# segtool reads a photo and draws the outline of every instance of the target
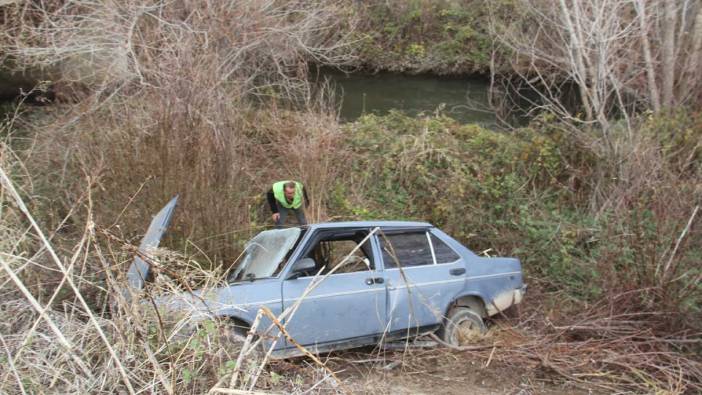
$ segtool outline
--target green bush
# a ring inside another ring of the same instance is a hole
[[[356,11],[363,25],[360,30],[365,32],[359,54],[361,63],[369,68],[400,71],[423,72],[431,71],[442,74],[461,73],[488,73],[494,41],[489,36],[490,15],[510,20],[513,0],[506,0],[491,3],[489,8],[483,1],[468,0],[456,1],[433,1],[421,0],[412,2],[400,1],[371,1],[357,4]]]
[[[494,131],[475,125],[461,125],[447,117],[412,118],[399,112],[392,112],[386,116],[367,115],[346,127],[346,142],[352,159],[343,180],[335,186],[329,210],[343,217],[362,219],[408,219],[429,221],[442,228],[480,254],[519,256],[528,275],[547,289],[564,290],[575,297],[587,300],[628,290],[656,287],[661,289],[652,300],[658,303],[693,306],[690,300],[699,300],[700,292],[690,281],[695,277],[693,260],[701,254],[699,243],[686,244],[673,259],[675,272],[687,276],[678,284],[670,283],[660,272],[662,259],[670,250],[691,212],[691,202],[683,199],[685,193],[692,193],[699,180],[699,145],[690,144],[690,140],[700,141],[694,117],[679,114],[669,119],[651,118],[641,123],[641,140],[615,143],[634,147],[624,160],[602,160],[613,156],[588,146],[548,116],[534,120],[530,126],[509,132]],[[657,167],[668,169],[660,174],[650,172],[637,175],[641,181],[614,175],[618,173],[636,175],[637,160],[661,160]],[[641,184],[646,177],[657,177],[648,185],[633,189],[627,183]],[[646,156],[657,152],[671,153],[657,159]],[[669,294],[680,295],[684,300],[676,301]],[[699,240],[700,234],[690,234],[691,238]],[[675,133],[663,132],[672,129],[682,131]],[[595,197],[606,196],[601,202]]]

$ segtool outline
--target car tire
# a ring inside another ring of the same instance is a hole
[[[223,320],[220,327],[221,332],[220,339],[222,347],[226,349],[228,353],[238,355],[242,348],[248,335],[248,328],[240,324],[232,321],[228,322]],[[259,353],[263,348],[263,344],[253,350],[253,354]],[[254,336],[253,341],[257,340],[257,336]]]
[[[439,333],[441,340],[450,345],[456,347],[465,346],[478,338],[486,332],[487,328],[480,315],[469,308],[458,306],[450,310]]]

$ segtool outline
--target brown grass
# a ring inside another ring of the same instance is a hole
[[[182,211],[171,228],[177,239],[170,242],[182,249],[208,251],[213,262],[230,261],[236,256],[236,243],[248,235],[233,234],[231,229],[249,229],[270,223],[262,196],[273,182],[292,177],[305,183],[313,201],[309,211],[312,221],[327,217],[322,203],[344,157],[336,152],[340,135],[334,104],[328,100],[326,89],[313,91],[308,79],[308,62],[341,65],[352,59],[348,37],[354,25],[343,2],[197,2],[187,0],[172,2],[66,2],[65,8],[32,3],[10,4],[1,10],[21,17],[5,20],[8,52],[21,67],[46,67],[59,70],[54,89],[65,104],[53,108],[39,120],[23,125],[36,138],[31,149],[31,173],[43,175],[38,188],[61,191],[40,208],[40,219],[53,228],[85,195],[84,177],[92,179],[92,193],[100,208],[94,211],[96,223],[129,241],[141,233],[144,213],[156,212],[169,198],[179,193]],[[56,147],[60,146],[65,154],[57,155]]]
[[[262,193],[278,178],[299,178],[311,194],[310,220],[326,220],[330,185],[343,175],[347,157],[333,106],[322,94],[314,94],[306,80],[308,61],[339,65],[347,62],[348,39],[338,34],[338,22],[346,20],[343,2],[181,2],[80,2],[52,3],[50,10],[39,3],[19,2],[2,7],[6,28],[3,41],[20,66],[49,68],[63,77],[55,85],[61,104],[17,118],[3,132],[20,151],[18,156],[4,144],[0,156],[3,171],[10,176],[0,194],[1,275],[0,338],[3,348],[1,392],[132,392],[201,393],[230,382],[240,351],[217,322],[196,329],[189,337],[176,336],[188,323],[188,317],[156,314],[151,308],[121,299],[122,276],[148,220],[172,195],[181,194],[181,208],[166,244],[183,253],[162,252],[153,257],[156,277],[150,296],[171,296],[195,287],[216,288],[248,235],[269,222]],[[684,393],[702,390],[698,332],[678,323],[680,299],[699,292],[699,271],[687,252],[699,235],[693,201],[697,197],[699,141],[678,143],[679,151],[643,135],[609,140],[606,146],[597,140],[586,142],[605,164],[589,171],[591,211],[625,219],[612,225],[613,249],[594,264],[603,265],[607,293],[599,304],[588,305],[567,299],[566,295],[530,294],[519,317],[496,320],[497,328],[479,344],[459,351],[441,349],[384,353],[366,364],[369,371],[397,362],[408,373],[429,371],[428,365],[444,357],[459,366],[472,359],[539,372],[542,376],[612,391]],[[344,391],[332,374],[353,365],[347,353],[323,367],[306,359],[268,364],[248,357],[241,368],[244,388],[287,391]],[[605,267],[632,244],[641,252],[636,267],[607,271]],[[660,236],[653,242],[643,236],[648,222],[626,217],[650,208]],[[642,232],[627,233],[633,222]],[[13,184],[20,195],[10,195]]]

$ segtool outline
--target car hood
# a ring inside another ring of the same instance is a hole
[[[178,200],[178,196],[175,196],[154,216],[145,235],[140,244],[137,255],[130,266],[127,273],[128,286],[133,291],[138,291],[143,289],[145,281],[150,271],[150,265],[142,258],[148,257],[152,250],[158,247],[161,240],[170,222]],[[125,296],[129,296],[129,292],[125,292]]]

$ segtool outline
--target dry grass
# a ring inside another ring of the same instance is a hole
[[[0,329],[0,339],[3,345],[3,377],[1,391],[5,393],[30,393],[47,391],[53,393],[78,392],[82,393],[151,392],[182,393],[227,392],[220,389],[222,382],[228,382],[234,371],[240,371],[245,379],[241,384],[242,389],[252,389],[260,378],[270,376],[261,353],[242,354],[241,342],[233,335],[228,323],[202,319],[185,311],[170,311],[161,307],[153,309],[157,299],[170,298],[186,305],[197,304],[197,299],[184,292],[196,285],[204,292],[222,285],[222,277],[215,272],[206,271],[179,255],[161,250],[150,258],[156,272],[156,279],[142,298],[124,299],[125,285],[122,260],[128,260],[135,250],[130,246],[124,251],[113,250],[114,238],[106,239],[95,232],[94,223],[87,222],[83,236],[71,257],[57,252],[36,223],[13,183],[1,169],[3,178],[3,208],[6,213],[23,214],[23,222],[29,221],[33,225],[29,232],[4,241],[0,285],[4,298],[0,308],[3,323]],[[51,289],[38,290],[26,285],[24,279],[37,272],[57,270],[38,263],[40,256],[36,255],[29,260],[6,249],[30,235],[42,240],[29,245],[30,250],[48,250],[52,258],[51,266],[61,271],[59,283]],[[99,281],[95,280],[92,265],[99,263],[103,265]],[[95,297],[89,288],[100,288],[98,300],[88,300]],[[269,332],[253,327],[262,336]],[[35,295],[48,295],[41,302]],[[236,392],[238,387],[224,389]],[[7,226],[13,225],[5,216]]]
[[[644,310],[636,304],[642,298],[629,292],[594,306],[573,305],[550,310],[536,300],[565,298],[531,293],[524,310],[515,317],[498,317],[489,334],[474,345],[459,350],[407,348],[403,351],[366,351],[364,359],[355,351],[322,356],[317,360],[304,359],[267,363],[260,352],[250,353],[241,360],[241,343],[232,341],[230,333],[216,321],[201,325],[187,336],[181,334],[191,326],[191,317],[154,311],[149,304],[127,303],[119,292],[124,286],[121,269],[135,250],[104,230],[97,233],[89,222],[72,255],[59,253],[59,260],[70,269],[61,276],[61,283],[72,283],[80,286],[19,292],[18,288],[31,274],[52,269],[40,267],[41,255],[26,259],[18,253],[3,252],[2,294],[6,296],[0,308],[3,325],[1,329],[5,363],[2,391],[10,393],[35,392],[41,388],[49,392],[204,392],[232,393],[251,389],[293,392],[344,392],[358,390],[357,384],[371,385],[374,376],[397,370],[395,380],[406,385],[407,391],[427,389],[415,377],[431,377],[457,381],[456,375],[482,375],[491,364],[497,371],[495,380],[507,371],[530,380],[562,381],[579,388],[618,392],[623,391],[681,393],[701,391],[702,365],[697,357],[680,351],[698,343],[701,334],[682,331],[660,335],[675,316],[669,312]],[[196,286],[211,289],[221,284],[222,272],[204,270],[182,255],[162,250],[153,256],[156,278],[147,297],[176,296]],[[4,183],[3,219],[6,226],[22,228],[28,217],[23,218],[8,183]],[[36,252],[40,229],[35,227],[28,232],[9,232],[4,249],[23,243]],[[101,289],[89,308],[78,300],[78,293],[85,299],[94,298],[91,288]],[[103,266],[99,281],[95,281],[95,261]],[[464,370],[466,361],[473,361],[476,371]],[[22,167],[11,161],[4,167],[17,169]],[[236,381],[230,379],[236,370],[243,379]],[[10,280],[11,273],[17,273],[15,283]],[[43,248],[50,249],[51,243],[43,243]],[[46,295],[40,303],[35,296]],[[514,386],[522,385],[516,380],[509,383]],[[63,292],[61,303],[54,301]],[[121,365],[124,375],[117,373]]]
[[[500,325],[486,348],[467,352],[485,360],[501,361],[512,366],[538,370],[584,386],[597,387],[607,391],[633,391],[639,393],[673,393],[696,392],[702,388],[702,362],[693,354],[680,351],[692,345],[699,345],[700,334],[691,331],[665,332],[660,328],[670,326],[668,321],[675,318],[675,313],[663,311],[645,312],[634,307],[638,296],[629,292],[591,306],[573,306],[580,309],[568,315],[562,310],[555,314],[546,313],[541,309],[528,308],[518,320],[508,320]]]
[[[268,363],[260,353],[245,355],[219,322],[202,324],[186,337],[178,334],[192,326],[189,317],[160,313],[149,307],[149,297],[175,297],[192,288],[211,289],[221,284],[223,273],[238,255],[239,241],[268,220],[261,194],[278,178],[300,178],[312,197],[311,220],[325,219],[329,186],[342,174],[346,157],[333,105],[322,95],[313,95],[306,80],[308,60],[340,65],[348,61],[346,37],[338,37],[337,23],[345,20],[343,2],[199,2],[183,0],[172,2],[52,2],[49,8],[37,2],[16,2],[2,7],[5,44],[20,65],[51,68],[63,77],[55,84],[61,104],[45,110],[41,118],[20,117],[2,131],[17,143],[16,129],[31,137],[20,144],[22,161],[4,144],[0,156],[5,179],[0,197],[0,297],[0,340],[2,344],[0,392],[108,393],[127,392],[201,393],[223,387],[232,393],[248,389],[294,392],[345,392],[355,379],[339,372],[356,365],[353,354]],[[699,334],[670,321],[682,316],[663,303],[699,291],[695,264],[683,250],[698,236],[689,199],[700,179],[687,157],[699,151],[670,152],[662,158],[662,148],[643,137],[593,149],[613,161],[592,179],[592,210],[624,215],[651,203],[662,226],[658,243],[672,242],[662,257],[653,247],[639,272],[623,270],[610,278],[609,292],[622,284],[632,292],[612,292],[600,305],[548,308],[548,300],[565,300],[565,295],[530,295],[518,318],[497,320],[498,328],[477,345],[456,352],[443,349],[372,352],[363,365],[370,374],[389,365],[401,366],[404,373],[442,377],[431,365],[444,359],[448,370],[471,359],[536,371],[547,377],[611,391],[682,393],[700,391]],[[162,251],[153,257],[156,279],[143,305],[122,299],[123,274],[150,214],[177,193],[184,208],[171,228],[178,237],[167,242],[184,253]]]
[[[4,38],[7,51],[19,67],[43,67],[59,71],[53,88],[62,104],[20,126],[35,138],[27,155],[31,172],[42,177],[35,182],[38,189],[58,191],[51,202],[38,202],[41,219],[54,229],[72,208],[85,202],[85,177],[90,177],[93,196],[101,205],[94,213],[96,223],[128,241],[140,234],[144,213],[154,212],[169,198],[179,193],[181,205],[189,208],[178,217],[172,229],[179,239],[170,243],[180,249],[208,251],[212,261],[228,263],[237,256],[237,243],[248,235],[234,234],[231,229],[248,229],[269,223],[268,214],[263,214],[263,195],[273,182],[290,177],[301,180],[313,200],[309,212],[313,221],[326,217],[323,201],[344,157],[337,149],[341,134],[334,105],[323,90],[313,92],[307,77],[309,62],[340,66],[353,59],[349,37],[355,22],[348,14],[348,5],[340,1],[296,2],[180,1],[170,2],[113,2],[67,1],[63,4],[16,3],[0,8],[6,14]],[[63,230],[74,232],[68,223]],[[186,239],[196,243],[184,245]]]
[[[469,387],[472,391],[494,393],[513,393],[518,388],[529,393],[664,393],[671,394],[698,393],[702,388],[702,362],[696,354],[680,350],[699,347],[701,333],[689,331],[672,332],[658,336],[656,325],[665,326],[675,315],[669,312],[642,313],[635,311],[613,314],[612,307],[604,303],[592,306],[573,305],[571,314],[562,306],[550,311],[536,299],[564,299],[563,295],[532,294],[519,311],[512,310],[510,316],[496,316],[488,333],[471,345],[455,349],[411,347],[407,349],[351,351],[332,356],[328,361],[333,368],[347,372],[344,376],[356,382],[374,386],[381,392],[411,393],[415,391],[431,391],[436,380],[442,382],[445,393],[464,393]],[[636,295],[621,294],[611,304],[630,304]]]
[[[13,323],[3,328],[3,392],[135,392],[205,393],[231,373],[240,351],[229,349],[230,338],[217,322],[200,326],[186,339],[175,335],[190,325],[185,317],[157,314],[146,306],[122,299],[123,273],[146,222],[142,213],[155,211],[167,197],[180,193],[181,203],[188,208],[173,226],[177,244],[186,254],[162,253],[153,258],[157,278],[150,297],[175,296],[194,287],[211,288],[221,284],[221,276],[209,270],[226,259],[225,267],[237,256],[237,244],[259,225],[259,197],[276,179],[302,175],[313,199],[312,220],[323,216],[324,184],[333,179],[335,169],[327,158],[340,134],[334,110],[311,93],[306,66],[311,61],[336,65],[349,61],[348,40],[337,30],[338,24],[353,25],[353,21],[345,17],[344,2],[240,2],[150,1],[104,2],[66,1],[61,3],[12,2],[1,7],[3,56],[10,56],[17,67],[49,69],[60,104],[48,110],[41,119],[13,119],[7,133],[20,129],[32,137],[21,145],[21,160],[14,160],[14,153],[3,145],[3,170],[13,177],[3,182],[3,269],[1,291],[4,297],[3,322]],[[268,373],[249,356],[241,367],[248,379],[254,368],[264,384]],[[6,196],[19,180],[21,194]],[[190,258],[198,252],[202,266]],[[310,158],[311,147],[318,153]]]

